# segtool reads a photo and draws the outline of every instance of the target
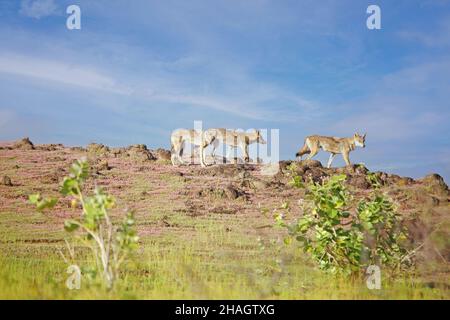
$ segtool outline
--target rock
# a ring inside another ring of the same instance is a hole
[[[163,148],[158,148],[158,149],[154,151],[154,154],[158,160],[162,160],[169,161],[171,160],[171,152],[169,150],[161,149]]]
[[[322,167],[310,167],[312,168],[307,168],[302,176],[303,177],[303,181],[306,182],[312,181],[317,183],[318,182],[322,182],[324,178],[328,177],[329,175],[324,171]]]
[[[288,160],[286,161],[280,161],[279,164],[280,171],[287,171],[289,166],[295,161]]]
[[[111,169],[111,167],[109,165],[107,160],[102,160],[97,163],[99,164],[96,164],[95,169],[98,171],[106,171]]]
[[[5,186],[13,186],[12,182],[10,177],[6,175],[4,175],[1,181],[1,184]]]
[[[391,174],[387,174],[386,177],[386,184],[390,185],[397,184],[400,179],[401,181],[401,177],[399,175]]]
[[[371,188],[371,184],[367,181],[366,176],[358,175],[354,175],[356,176],[350,176],[347,180],[347,184],[357,188],[363,189],[365,190]]]
[[[196,172],[200,175],[216,176],[229,177],[233,177],[237,176],[241,173],[246,171],[244,165],[217,165],[209,167],[203,168],[202,168]]]
[[[225,198],[230,200],[234,200],[240,197],[246,195],[242,191],[230,184],[223,188],[211,188],[213,187],[203,189],[197,192],[197,196],[201,197],[210,196],[218,198]]]
[[[440,175],[433,173],[435,174],[430,174],[419,180],[425,187],[428,191],[439,195],[446,196],[448,195],[448,187],[444,181],[444,180]]]
[[[254,189],[262,189],[266,188],[270,186],[270,183],[267,182],[263,180],[259,179],[254,179],[252,183]]]
[[[130,146],[126,149],[127,155],[131,158],[135,160],[142,161],[156,160],[156,157],[152,154],[150,150],[148,150],[146,145],[142,144],[136,144],[138,145],[134,145]]]
[[[14,143],[12,148],[14,149],[29,150],[33,150],[35,149],[34,145],[30,140],[28,137],[22,139],[17,141]]]
[[[87,150],[85,148],[77,146],[73,147],[70,148],[71,151],[80,152],[86,152]]]
[[[400,186],[406,186],[411,185],[415,182],[414,181],[412,178],[408,177],[400,177],[397,181],[397,185]]]
[[[357,175],[366,175],[368,172],[369,171],[364,165],[360,164],[354,164],[352,165],[351,165],[344,167],[344,173],[346,173],[348,175],[356,174]]]
[[[36,146],[36,149],[44,151],[54,151],[63,149],[65,147],[61,144],[44,144]]]
[[[427,193],[426,191],[421,188],[419,189],[414,189],[412,192],[411,196],[411,200],[421,205],[429,207],[439,206],[440,202],[440,200],[436,197]]]
[[[91,153],[97,155],[104,155],[108,153],[110,151],[108,147],[102,144],[94,143],[90,143],[86,148],[88,153]]]
[[[227,198],[232,200],[236,199],[241,196],[242,192],[236,188],[231,185],[229,185],[225,187],[224,191]]]
[[[299,166],[303,167],[312,168],[321,168],[323,167],[320,161],[316,160],[303,160],[299,162]]]
[[[123,155],[126,155],[127,152],[126,151],[124,148],[113,148],[111,149],[110,150],[110,154],[111,154],[116,158],[117,158]]]

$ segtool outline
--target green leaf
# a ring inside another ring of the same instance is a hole
[[[64,177],[63,184],[61,189],[61,193],[64,195],[78,195],[78,192],[79,184],[77,180],[73,178],[67,177],[65,179]]]
[[[64,223],[64,229],[68,232],[72,232],[78,229],[79,227],[79,223],[75,221],[71,220],[66,220]]]
[[[50,199],[45,199],[37,203],[37,208],[39,211],[43,211],[45,209],[51,209],[57,204],[58,200],[54,198],[48,198]]]
[[[29,196],[29,202],[33,204],[37,204],[41,197],[40,194],[32,194],[30,195]]]

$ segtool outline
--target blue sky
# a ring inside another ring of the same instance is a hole
[[[345,0],[301,1],[252,0],[244,1],[145,1],[5,0],[0,2],[0,140],[13,140],[28,135],[35,143],[64,143],[68,145],[84,145],[93,141],[115,146],[144,143],[152,148],[169,146],[169,134],[174,128],[193,127],[193,120],[203,120],[205,127],[254,128],[280,128],[281,158],[293,158],[307,134],[349,136],[356,131],[367,132],[367,147],[350,154],[353,162],[363,162],[372,170],[383,170],[417,178],[435,171],[450,181],[450,0],[349,1]],[[82,12],[82,29],[70,31],[66,28],[66,6],[78,3]],[[382,30],[366,29],[366,9],[369,4],[380,5],[382,17]],[[337,157],[334,165],[343,165],[342,159]],[[320,160],[326,159],[328,155],[321,153]]]

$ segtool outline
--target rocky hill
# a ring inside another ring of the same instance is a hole
[[[197,165],[172,166],[169,151],[162,149],[152,150],[143,145],[134,145],[122,148],[113,148],[100,144],[90,144],[86,147],[66,147],[60,144],[35,145],[26,138],[15,142],[0,143],[0,219],[10,212],[23,216],[34,214],[33,208],[26,203],[30,193],[56,194],[63,177],[68,173],[68,169],[73,160],[85,156],[89,159],[94,176],[90,185],[101,185],[118,198],[122,206],[132,207],[136,211],[140,235],[144,238],[164,233],[171,233],[189,237],[195,230],[195,220],[204,217],[211,218],[222,226],[226,232],[264,237],[279,232],[272,229],[273,219],[269,214],[286,202],[291,203],[293,218],[302,213],[296,204],[305,196],[306,189],[293,188],[290,183],[294,171],[304,182],[313,181],[317,182],[334,174],[346,174],[348,186],[355,198],[365,197],[373,190],[367,175],[376,176],[381,185],[381,189],[395,201],[408,226],[413,244],[420,247],[419,257],[425,263],[436,262],[441,266],[428,273],[432,284],[435,275],[448,272],[447,266],[450,261],[450,221],[449,190],[442,177],[434,173],[417,180],[383,172],[371,172],[361,164],[338,168],[324,168],[319,161],[301,161],[292,166],[293,161],[280,161],[280,171],[274,176],[261,175],[261,165],[238,164],[214,165],[204,168]],[[62,220],[73,214],[68,203],[63,202],[58,205],[47,219],[34,227],[40,230],[54,230],[60,226]],[[43,241],[42,231],[36,234],[32,232],[16,236],[21,241]],[[149,216],[156,217],[149,222]],[[189,223],[184,222],[184,218],[189,219]]]

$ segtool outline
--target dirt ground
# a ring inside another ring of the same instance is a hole
[[[123,148],[111,148],[98,144],[92,144],[84,148],[59,145],[35,145],[25,138],[21,141],[0,143],[0,215],[1,247],[11,255],[26,255],[26,249],[16,250],[14,244],[25,244],[29,247],[45,244],[63,244],[62,229],[64,219],[80,214],[70,206],[70,199],[65,199],[49,212],[40,215],[28,202],[28,195],[35,193],[50,196],[57,196],[63,178],[74,160],[86,156],[91,166],[92,177],[86,186],[89,190],[95,185],[102,186],[118,199],[118,208],[114,214],[119,216],[125,207],[135,210],[139,235],[144,243],[155,237],[171,234],[187,242],[193,237],[199,225],[215,224],[220,232],[228,233],[237,239],[241,237],[267,238],[279,236],[280,231],[273,228],[273,212],[285,203],[290,203],[292,219],[301,214],[298,204],[305,197],[305,190],[292,187],[289,183],[291,178],[290,161],[280,161],[280,171],[272,176],[262,174],[263,165],[238,164],[214,165],[203,168],[197,165],[172,166],[169,152],[165,150],[149,150],[144,144]],[[450,228],[449,190],[440,176],[433,174],[417,180],[379,172],[377,176],[382,184],[382,190],[395,200],[399,211],[407,222],[413,244],[421,247],[418,255],[428,282],[432,285],[444,276],[449,274],[450,250],[449,236]],[[295,170],[306,181],[318,181],[333,174],[346,173],[349,189],[360,198],[371,193],[372,187],[367,180],[368,169],[358,165],[342,168],[324,169],[318,161],[303,161],[298,163]],[[433,261],[437,267],[429,267]]]

